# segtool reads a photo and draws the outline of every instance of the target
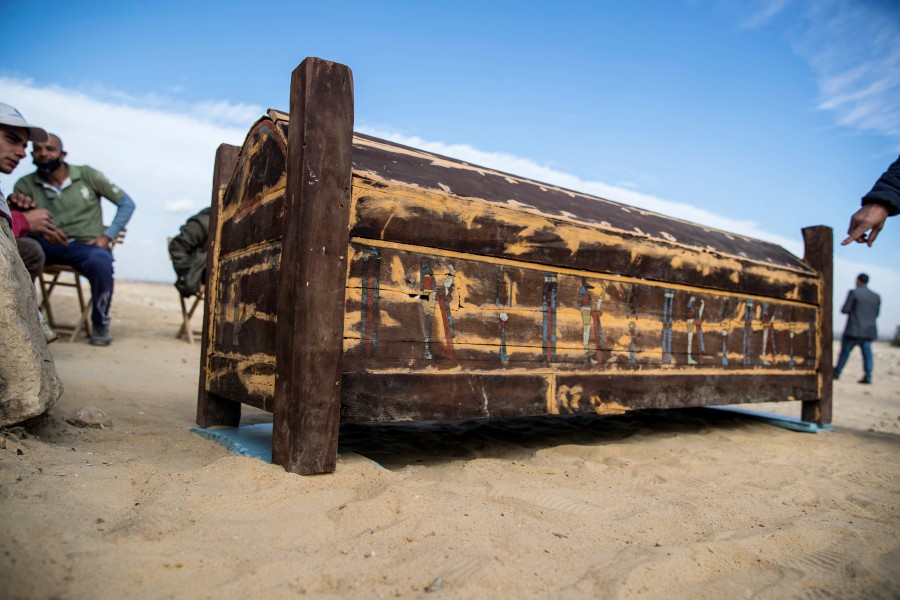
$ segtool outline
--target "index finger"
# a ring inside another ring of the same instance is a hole
[[[841,245],[846,245],[854,241],[860,242],[861,243],[865,242],[865,235],[868,228],[864,225],[860,225],[853,229],[848,232],[848,237],[841,242]]]

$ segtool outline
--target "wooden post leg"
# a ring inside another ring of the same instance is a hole
[[[211,330],[212,319],[217,310],[215,288],[209,295],[209,300],[205,303],[201,346],[201,355],[196,422],[200,427],[219,426],[239,426],[242,405],[238,402],[208,392],[207,364],[212,354],[214,342]],[[207,277],[208,285],[215,286],[218,282],[218,256],[220,245],[220,230],[219,217],[222,195],[236,167],[240,153],[240,147],[223,144],[217,149],[214,166],[207,260]]]
[[[333,472],[337,461],[337,441],[340,412],[341,357],[343,352],[343,324],[351,190],[351,164],[353,113],[352,73],[346,66],[316,58],[307,58],[292,72],[286,193],[284,204],[284,225],[277,309],[276,375],[274,401],[273,460],[289,471],[304,474]]]
[[[821,283],[818,312],[817,337],[819,344],[817,356],[817,370],[819,381],[819,399],[815,401],[806,401],[802,403],[802,420],[823,425],[832,422],[833,368],[833,235],[831,227],[821,226],[803,228],[804,244],[804,261],[817,271],[822,279]]]

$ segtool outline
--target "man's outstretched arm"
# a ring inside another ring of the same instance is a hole
[[[862,207],[852,216],[848,230],[848,237],[842,241],[842,245],[846,245],[852,242],[865,243],[871,247],[883,227],[888,216],[893,216],[900,213],[900,158],[898,158],[878,180],[873,187],[871,191],[862,198]]]

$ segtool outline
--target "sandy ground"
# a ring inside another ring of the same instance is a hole
[[[67,391],[49,416],[6,434],[0,453],[0,597],[74,599],[170,598],[421,597],[470,598],[900,598],[900,349],[878,344],[875,385],[859,386],[859,357],[855,355],[835,391],[835,432],[796,433],[742,417],[699,410],[594,418],[550,418],[424,426],[344,427],[340,444],[355,453],[342,455],[335,474],[303,478],[256,459],[239,457],[189,431],[194,420],[200,346],[173,339],[180,318],[175,290],[169,286],[119,282],[114,305],[113,345],[106,349],[62,341],[51,346]],[[111,430],[78,429],[65,423],[65,417],[88,404],[102,408],[115,422]],[[270,421],[270,414],[244,408],[244,423]],[[764,407],[799,417],[799,404]]]

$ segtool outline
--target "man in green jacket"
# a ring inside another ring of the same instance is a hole
[[[110,309],[114,283],[113,274],[113,258],[110,246],[130,219],[135,207],[134,203],[126,193],[108,180],[102,173],[88,166],[71,165],[64,161],[67,154],[59,137],[51,134],[46,142],[33,144],[33,160],[38,170],[15,183],[15,194],[10,195],[9,202],[25,209],[35,206],[49,211],[53,216],[53,224],[68,236],[68,243],[63,244],[50,242],[44,237],[37,238],[44,250],[47,264],[60,264],[72,266],[89,279],[92,295],[92,330],[90,344],[104,346],[111,344],[110,325]],[[100,198],[106,198],[118,207],[111,226],[103,226]]]

